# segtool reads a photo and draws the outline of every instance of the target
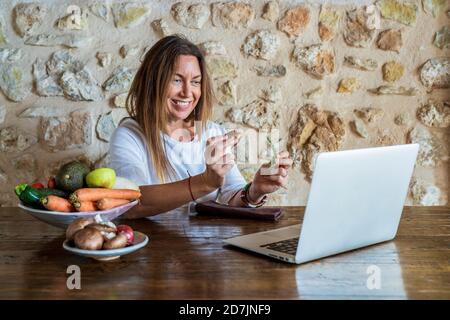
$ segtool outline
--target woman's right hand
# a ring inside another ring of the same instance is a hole
[[[202,174],[207,185],[215,189],[220,187],[223,185],[227,172],[232,168],[235,163],[235,155],[228,150],[232,148],[239,142],[241,136],[239,132],[233,132],[224,135],[212,137],[209,138],[206,143],[205,157],[206,169]]]

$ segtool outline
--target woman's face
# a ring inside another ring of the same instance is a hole
[[[198,60],[195,56],[187,55],[180,55],[177,59],[172,77],[169,83],[167,101],[169,117],[170,121],[185,120],[196,106],[201,96],[201,70]]]

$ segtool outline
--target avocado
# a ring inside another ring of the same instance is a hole
[[[56,185],[57,188],[67,192],[72,192],[78,189],[83,188],[86,175],[90,172],[90,168],[85,164],[81,162],[76,161],[72,161],[63,165],[60,169],[55,177]]]

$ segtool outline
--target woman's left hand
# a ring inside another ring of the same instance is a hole
[[[276,163],[275,167],[269,167],[269,164],[262,165],[256,173],[253,180],[249,190],[249,196],[251,201],[256,203],[260,201],[264,195],[275,192],[282,187],[286,188],[288,180],[288,169],[292,166],[293,160],[289,156],[289,152],[283,151],[278,154]]]

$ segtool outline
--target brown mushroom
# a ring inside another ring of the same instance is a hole
[[[99,250],[102,248],[104,241],[103,235],[97,229],[88,227],[81,230],[75,233],[74,237],[74,241],[76,246],[81,249],[90,250]]]
[[[115,234],[116,230],[116,229],[108,225],[104,224],[97,223],[93,223],[87,226],[90,228],[94,228],[98,230],[99,231],[109,233],[114,232]]]
[[[122,248],[126,246],[127,244],[128,239],[126,235],[122,233],[120,233],[115,237],[103,243],[103,249],[107,250],[114,249]]]
[[[73,240],[75,233],[83,229],[87,226],[95,222],[94,218],[77,218],[69,225],[66,231],[66,239],[70,241]]]
[[[114,228],[108,225],[104,224],[96,223],[95,223],[88,225],[87,228],[93,228],[101,232],[102,236],[104,237],[104,241],[110,240],[111,239],[116,236],[117,232],[116,228],[114,226]]]

